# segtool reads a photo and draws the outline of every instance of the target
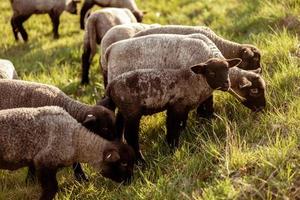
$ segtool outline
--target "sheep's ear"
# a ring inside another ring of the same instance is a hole
[[[112,150],[105,151],[104,154],[104,161],[109,162],[115,162],[119,160],[120,159],[120,155],[119,154],[115,149],[110,149]]]
[[[86,116],[86,118],[82,124],[83,126],[88,127],[92,126],[96,121],[96,117],[94,115],[90,114]]]
[[[196,65],[191,67],[190,69],[196,74],[205,74],[207,65],[206,63],[200,63]]]
[[[228,63],[228,68],[230,68],[238,66],[242,61],[240,58],[234,58],[232,59],[226,59],[226,60]]]
[[[260,68],[254,70],[250,70],[255,73],[260,75],[261,73],[262,75],[262,69]]]
[[[252,82],[250,81],[245,77],[243,77],[240,84],[239,83],[239,87],[240,89],[252,86]]]

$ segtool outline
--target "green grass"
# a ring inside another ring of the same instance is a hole
[[[144,23],[206,25],[225,37],[241,43],[250,43],[259,47],[262,52],[263,75],[266,80],[268,105],[264,113],[253,114],[229,95],[217,92],[215,106],[218,117],[210,123],[198,122],[194,112],[190,114],[188,127],[182,134],[180,148],[172,155],[164,143],[165,129],[165,113],[143,118],[141,126],[141,145],[149,166],[145,169],[135,168],[135,177],[131,185],[125,186],[117,184],[98,176],[94,170],[85,165],[85,169],[90,179],[90,183],[80,184],[74,180],[72,170],[66,169],[59,172],[58,177],[60,190],[56,198],[61,199],[175,199],[197,200],[202,199],[300,199],[300,97],[300,78],[298,36],[300,29],[299,17],[300,9],[299,0],[255,0],[251,1],[229,0],[149,0],[145,1],[139,0],[137,5],[148,12]],[[9,20],[12,13],[8,0],[0,2],[1,17],[0,22],[0,57],[10,59],[15,65],[22,79],[46,83],[55,85],[74,98],[93,105],[103,95],[103,87],[98,65],[98,55],[92,63],[91,85],[83,87],[79,84],[83,34],[79,27],[79,17],[65,13],[62,15],[60,29],[61,39],[52,40],[52,28],[49,17],[45,15],[33,16],[25,24],[29,34],[29,43],[14,42]],[[25,184],[26,168],[14,172],[0,171],[0,199],[30,199],[39,197],[39,186]],[[290,24],[288,19],[295,19]]]

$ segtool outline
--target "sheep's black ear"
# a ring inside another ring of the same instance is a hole
[[[120,156],[118,152],[116,151],[118,150],[112,149],[105,151],[103,155],[104,157],[104,159],[103,157],[104,161],[109,162],[115,162],[119,160],[120,158]]]
[[[193,66],[190,68],[194,73],[199,74],[205,74],[207,65],[206,63],[202,63],[198,64],[194,66]]]
[[[85,118],[85,119],[82,124],[84,127],[89,128],[93,126],[96,121],[96,117],[94,115],[90,114]]]
[[[242,61],[240,58],[234,58],[232,59],[226,59],[226,60],[228,63],[228,68],[230,68],[238,66]]]
[[[250,81],[245,77],[243,77],[239,85],[240,89],[252,86],[252,82]]]

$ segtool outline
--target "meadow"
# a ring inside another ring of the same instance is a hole
[[[164,142],[165,132],[165,113],[143,118],[141,126],[141,147],[147,161],[147,169],[136,168],[133,182],[127,186],[115,183],[100,176],[91,168],[83,165],[90,181],[86,183],[75,182],[71,168],[61,170],[57,175],[60,189],[56,199],[69,200],[82,199],[86,200],[99,199],[130,200],[147,199],[151,200],[174,199],[186,200],[235,199],[300,199],[300,67],[300,49],[298,38],[300,31],[300,0],[295,0],[160,0],[137,0],[138,7],[148,12],[143,23],[205,25],[226,38],[241,43],[255,44],[262,52],[263,75],[267,84],[267,106],[263,113],[253,113],[228,94],[217,92],[215,98],[216,117],[210,122],[198,119],[194,112],[190,113],[188,125],[181,136],[180,147],[172,154]],[[52,39],[52,28],[50,18],[46,15],[33,16],[25,24],[29,37],[29,43],[15,42],[10,26],[11,8],[8,0],[1,0],[0,5],[0,58],[11,59],[22,79],[56,85],[73,98],[94,105],[104,92],[99,66],[99,54],[93,59],[90,86],[80,86],[81,57],[84,32],[79,28],[79,15],[63,14],[61,18],[60,39],[56,40]],[[36,185],[25,183],[26,169],[11,172],[0,170],[0,199],[6,200],[25,199],[37,199],[41,189]]]

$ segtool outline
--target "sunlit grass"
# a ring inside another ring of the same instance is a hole
[[[206,25],[225,37],[243,43],[250,43],[259,47],[262,53],[263,75],[267,84],[267,95],[268,105],[264,113],[252,113],[227,94],[217,92],[215,98],[216,118],[210,123],[197,120],[196,114],[191,112],[187,128],[182,134],[180,148],[172,154],[164,142],[165,132],[165,114],[161,113],[150,117],[143,118],[141,126],[141,146],[148,163],[147,169],[136,168],[135,177],[131,185],[124,186],[98,176],[94,170],[85,165],[85,170],[91,181],[82,184],[75,181],[71,169],[62,170],[58,175],[60,190],[56,198],[65,200],[70,199],[175,199],[289,199],[300,198],[300,156],[299,152],[300,136],[300,77],[298,35],[300,28],[299,17],[300,5],[298,0],[256,0],[252,1],[226,0],[204,0],[200,1],[188,0],[137,0],[139,7],[148,12],[144,23]],[[29,37],[29,43],[15,42],[10,25],[11,8],[8,1],[1,1],[0,6],[1,11],[0,26],[0,57],[10,59],[14,64],[22,79],[56,85],[73,98],[93,104],[103,95],[104,91],[98,64],[99,55],[95,56],[91,70],[91,86],[80,86],[80,78],[83,31],[79,29],[79,16],[64,13],[61,18],[60,32],[61,38],[53,41],[51,21],[47,15],[32,16],[25,24]],[[0,199],[33,199],[39,196],[40,188],[35,185],[25,185],[26,168],[14,172],[0,171]],[[293,16],[294,22],[287,23],[287,16]]]

